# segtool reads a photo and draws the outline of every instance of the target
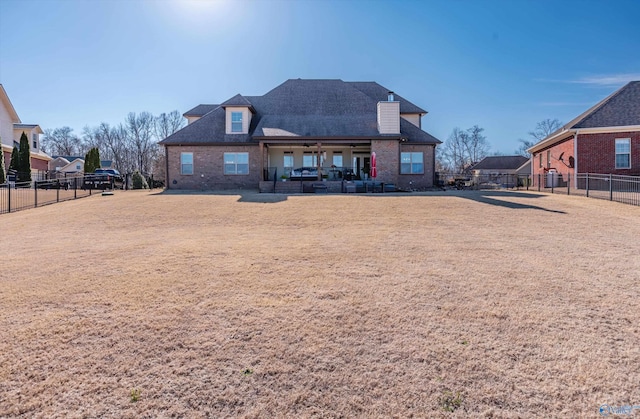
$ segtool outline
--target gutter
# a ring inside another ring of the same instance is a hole
[[[577,189],[578,187],[578,182],[577,178],[578,170],[578,158],[577,149],[578,151],[577,145],[577,141],[580,130],[578,129],[577,129],[574,134],[574,184],[574,188]]]

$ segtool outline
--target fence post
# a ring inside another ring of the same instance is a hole
[[[77,177],[75,177],[74,180],[74,199],[77,199]]]
[[[539,193],[541,189],[540,182],[541,175],[539,172],[538,175],[538,191]]]
[[[570,195],[570,190],[571,178],[570,173],[567,173],[567,195]]]
[[[554,174],[556,173],[552,172],[550,173],[551,177],[551,192],[553,195],[554,191]]]
[[[57,198],[56,202],[59,202],[59,197],[60,189],[59,185],[60,187],[59,183],[57,186],[59,186],[56,189],[56,194]]]
[[[613,195],[612,180],[612,175],[610,172],[609,177],[609,189],[610,201],[614,200],[613,199]]]
[[[11,186],[8,181],[7,183],[8,195],[8,213],[12,212],[11,211]]]
[[[586,197],[589,197],[589,174],[587,173],[585,174],[586,186]]]
[[[38,190],[37,186],[37,182],[38,181],[34,182],[34,208],[37,208],[38,204],[38,197],[37,190]]]

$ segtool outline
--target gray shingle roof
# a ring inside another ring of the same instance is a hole
[[[211,104],[201,104],[184,113],[183,116],[202,116],[220,106],[221,105]]]
[[[604,100],[599,103],[585,114],[581,115],[579,120],[573,124],[570,128],[589,128],[640,125],[640,81],[632,81]]]
[[[522,156],[490,156],[485,158],[469,169],[472,170],[514,170],[519,168],[530,159],[526,157]]]
[[[375,82],[345,82],[348,84],[363,92],[377,102],[382,101],[386,101],[388,97],[388,92],[391,91]],[[400,102],[400,113],[415,113],[426,114],[427,111],[410,102],[394,92],[394,100]]]
[[[239,94],[238,94],[224,102],[220,105],[221,107],[232,106],[241,106],[252,107],[251,103],[248,99],[243,96]]]
[[[290,79],[262,96],[247,96],[237,95],[223,103],[217,108],[205,114],[201,118],[161,141],[160,144],[170,145],[184,144],[238,143],[257,142],[253,137],[270,137],[295,136],[312,138],[317,137],[334,137],[338,138],[358,137],[377,138],[389,136],[379,134],[377,128],[377,102],[386,100],[388,89],[373,82],[344,82],[340,80],[312,80]],[[249,106],[254,113],[248,134],[225,134],[225,113],[224,106]],[[438,144],[439,140],[405,120],[401,119],[401,136],[411,142]],[[427,113],[425,111],[395,94],[396,100],[400,102],[401,113]]]

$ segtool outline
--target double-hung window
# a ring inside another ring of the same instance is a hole
[[[242,116],[243,116],[242,112],[232,112],[231,115],[231,132],[234,133],[242,133],[243,131],[243,125]]]
[[[236,153],[224,153],[224,174],[229,175],[245,175],[249,173],[248,152],[238,152]]]
[[[615,169],[627,169],[631,167],[631,141],[628,137],[627,139],[615,139]]]
[[[400,174],[424,174],[423,152],[401,152],[401,161]]]
[[[337,167],[339,168],[343,167],[343,157],[341,152],[337,151],[333,153],[333,157],[332,164]]]
[[[316,153],[312,152],[304,152],[303,155],[303,166],[306,167],[316,167],[317,165],[317,157]]]
[[[284,159],[283,163],[284,169],[284,173],[288,175],[293,170],[294,160],[293,152],[289,151],[285,151],[284,154]]]
[[[193,153],[189,152],[182,152],[181,155],[181,174],[184,175],[193,175]]]

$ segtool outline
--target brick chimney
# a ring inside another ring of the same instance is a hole
[[[394,100],[394,94],[391,90],[388,94],[388,101],[382,101],[377,103],[377,120],[378,130],[380,134],[400,134],[400,103]]]

